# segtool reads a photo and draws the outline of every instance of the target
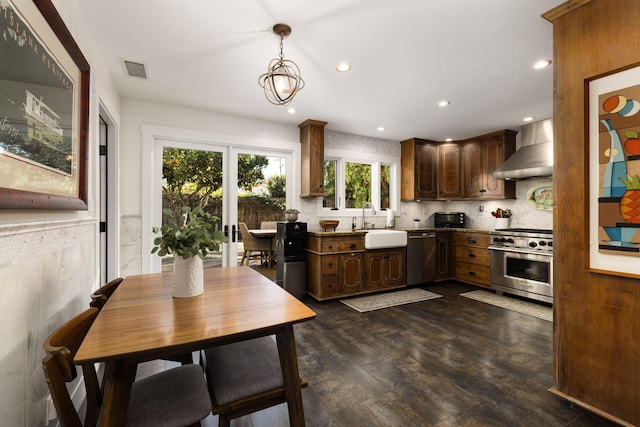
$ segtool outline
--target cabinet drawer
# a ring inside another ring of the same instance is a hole
[[[323,274],[321,277],[321,281],[322,281],[320,290],[321,294],[321,298],[328,298],[338,296],[343,293],[341,288],[339,284],[339,278],[337,273],[333,274]]]
[[[325,274],[338,273],[338,255],[323,255],[322,258],[322,273]]]
[[[322,241],[322,252],[346,252],[351,251],[364,250],[364,236],[353,236],[355,237],[335,238],[324,238]]]
[[[454,232],[452,242],[454,245],[473,246],[488,248],[490,242],[490,238],[488,233],[475,232]]]
[[[475,247],[465,246],[455,246],[455,256],[456,262],[475,264],[486,266],[488,267],[490,263],[490,257],[489,250]]]
[[[455,272],[456,271],[455,277],[458,280],[485,286],[490,286],[490,267],[473,264],[458,262],[456,262]]]

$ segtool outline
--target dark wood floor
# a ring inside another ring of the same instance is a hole
[[[365,313],[356,312],[338,301],[319,303],[310,298],[304,300],[318,315],[315,320],[294,326],[301,374],[307,378],[310,386],[302,391],[307,426],[533,426],[609,426],[607,422],[551,395],[547,390],[552,384],[552,323],[459,296],[475,287],[454,282],[424,288],[442,295],[441,298]],[[231,426],[272,427],[289,425],[286,407],[282,405],[234,421]]]
[[[444,295],[440,298],[366,313],[359,313],[337,301],[319,303],[308,297],[304,302],[317,313],[317,319],[294,326],[301,374],[308,380],[309,386],[302,391],[307,426],[435,426],[439,427],[480,426],[573,426],[612,426],[608,422],[552,395],[547,390],[552,384],[552,323],[459,296],[463,292],[478,289],[454,281],[423,288]],[[288,427],[287,406],[280,405],[233,421],[232,427]],[[203,422],[203,426],[217,426],[217,417],[211,416]]]

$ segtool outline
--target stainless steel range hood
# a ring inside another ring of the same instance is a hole
[[[522,179],[532,177],[551,176],[553,173],[553,123],[552,119],[546,119],[523,126],[521,130],[521,147],[511,156],[494,172],[494,176],[499,179]]]

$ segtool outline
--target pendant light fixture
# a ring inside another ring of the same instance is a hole
[[[292,61],[284,59],[283,48],[283,41],[291,32],[291,28],[285,24],[276,24],[273,28],[273,32],[280,37],[280,55],[269,63],[268,71],[259,77],[259,85],[264,88],[266,99],[273,104],[278,105],[286,105],[290,103],[298,92],[304,87],[304,81],[300,75],[299,67]]]

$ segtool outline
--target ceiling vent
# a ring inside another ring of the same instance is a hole
[[[124,65],[128,76],[132,77],[141,78],[147,80],[147,76],[146,69],[144,64],[126,60],[122,60]]]

